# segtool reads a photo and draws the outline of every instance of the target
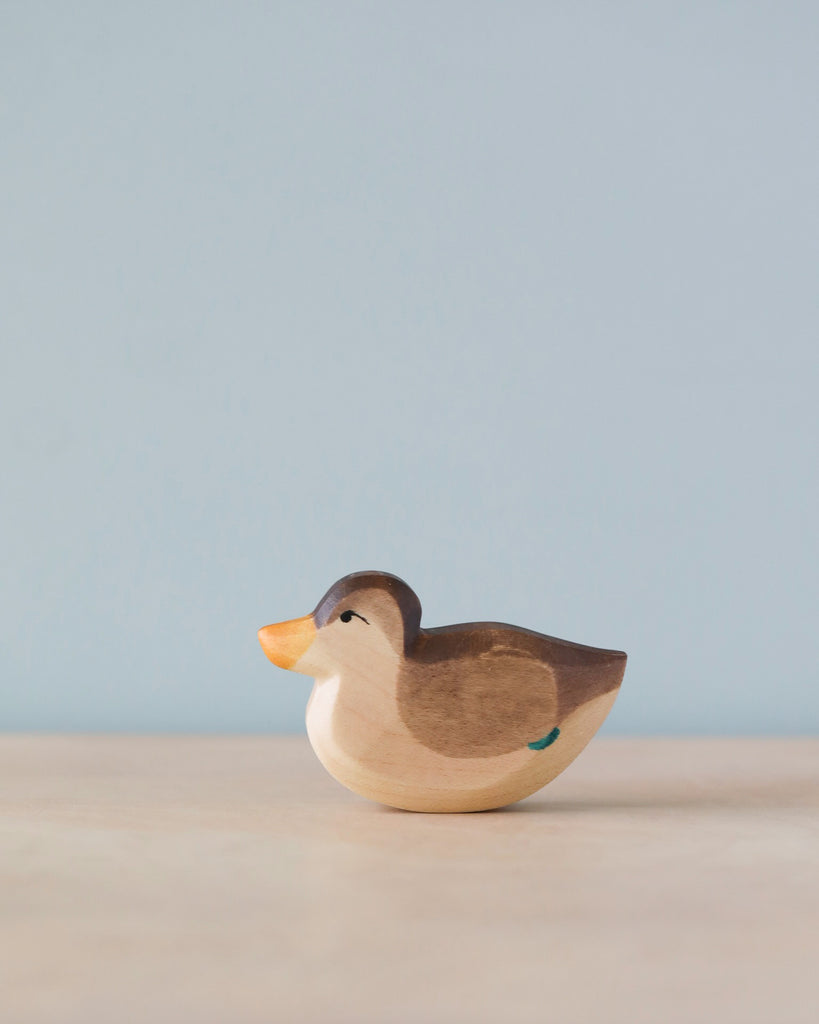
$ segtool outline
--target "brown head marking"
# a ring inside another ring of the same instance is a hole
[[[414,644],[420,630],[421,608],[420,601],[408,584],[398,577],[388,573],[377,571],[362,571],[347,575],[335,583],[320,600],[313,613],[313,617],[316,627],[320,629],[329,622],[333,621],[354,604],[354,597],[356,593],[375,590],[383,592],[398,607],[403,625],[403,651],[408,652]]]

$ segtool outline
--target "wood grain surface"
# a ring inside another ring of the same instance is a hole
[[[601,740],[547,789],[505,810],[467,815],[421,815],[392,810],[352,795],[325,774],[304,738],[242,737],[0,736],[0,1020],[13,1024],[324,1022],[328,1024],[478,1024],[494,1022],[816,1024],[819,1013],[819,740],[759,739]]]

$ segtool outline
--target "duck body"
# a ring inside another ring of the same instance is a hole
[[[415,811],[477,811],[503,806],[535,792],[561,772],[587,744],[609,712],[623,679],[626,657],[622,652],[583,646],[503,623],[477,622],[432,629],[420,628],[420,602],[406,583],[388,573],[365,572],[345,577],[332,586],[310,617],[265,627],[258,632],[264,650],[275,663],[316,677],[306,715],[309,740],[321,762],[334,777],[356,793],[392,806]]]

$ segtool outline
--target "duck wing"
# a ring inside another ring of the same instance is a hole
[[[421,744],[448,757],[490,757],[514,751],[551,736],[567,714],[587,701],[620,685],[625,665],[625,654],[571,643],[504,623],[469,623],[421,631],[404,661],[398,681],[398,705],[402,721]]]

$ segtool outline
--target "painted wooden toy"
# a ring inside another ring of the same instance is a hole
[[[528,796],[556,777],[585,747],[609,712],[622,681],[627,656],[622,652],[580,645],[503,623],[481,622],[422,629],[420,600],[404,581],[388,573],[369,571],[350,574],[333,585],[309,616],[262,627],[258,634],[263,650],[274,664],[316,678],[306,714],[308,736],[320,761],[337,780],[358,794],[397,808],[433,812],[477,811],[500,807]]]

